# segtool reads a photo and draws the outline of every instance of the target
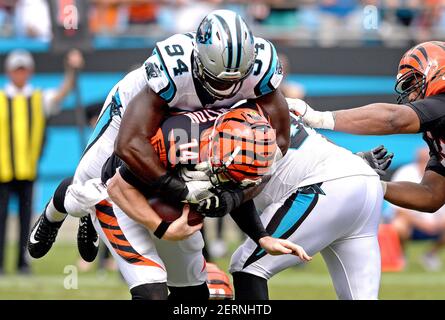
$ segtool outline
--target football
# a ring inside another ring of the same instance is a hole
[[[182,204],[175,205],[175,204],[168,203],[164,200],[158,197],[154,197],[149,199],[149,204],[153,209],[164,221],[168,222],[172,222],[177,219],[182,215]],[[204,216],[194,210],[190,209],[188,217],[188,224],[191,226],[197,225],[203,221]]]

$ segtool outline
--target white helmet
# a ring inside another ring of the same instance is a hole
[[[218,99],[225,99],[233,96],[240,90],[242,82],[252,71],[256,57],[253,34],[241,16],[234,12],[229,10],[216,10],[207,15],[199,25],[196,35],[196,43],[194,53],[194,74],[201,82],[204,88],[214,97]]]

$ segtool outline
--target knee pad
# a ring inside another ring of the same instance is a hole
[[[65,198],[67,189],[68,189],[69,185],[71,185],[73,181],[73,177],[68,177],[61,182],[56,189],[53,196],[53,203],[56,210],[62,213],[67,213],[67,212],[64,205]]]
[[[235,300],[269,300],[268,291],[268,287],[267,280],[258,276],[243,272],[234,272],[232,275],[233,279],[235,295]]]
[[[145,284],[137,286],[131,289],[130,292],[133,300],[167,300],[168,296],[168,292],[166,282],[162,283]]]
[[[196,286],[176,287],[168,286],[170,293],[167,300],[178,301],[202,301],[209,300],[209,290],[207,284],[203,282],[203,284]]]

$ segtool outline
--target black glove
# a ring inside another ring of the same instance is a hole
[[[134,174],[124,162],[119,170],[122,177],[126,182],[133,186],[146,196],[147,196],[154,191],[159,190],[162,196],[165,196],[173,201],[178,202],[185,200],[189,192],[186,183],[180,178],[167,172],[157,180],[149,183],[147,183]]]
[[[394,156],[394,153],[388,153],[387,149],[382,145],[381,145],[371,150],[366,152],[357,152],[356,154],[365,160],[371,168],[375,170],[378,174],[382,176],[386,174],[386,170],[390,165]]]
[[[209,190],[215,195],[200,201],[196,210],[200,213],[207,217],[222,217],[229,213],[236,208],[240,206],[244,199],[244,195],[242,190],[222,190],[215,188]]]
[[[178,202],[185,201],[189,192],[186,183],[182,179],[171,174],[167,172],[167,173],[160,177],[156,182],[159,186],[159,189],[162,195],[174,201],[174,202]]]

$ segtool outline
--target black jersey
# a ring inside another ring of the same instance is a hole
[[[219,115],[226,113],[229,110],[226,108],[203,110],[191,112],[187,112],[167,118],[150,141],[162,163],[166,169],[173,169],[179,164],[183,166],[193,166],[202,161],[206,160],[208,137],[215,121]]]
[[[430,149],[430,159],[425,170],[431,170],[445,177],[445,94],[440,94],[407,104],[418,114],[420,122],[420,128],[419,132],[423,132],[423,137]]]

